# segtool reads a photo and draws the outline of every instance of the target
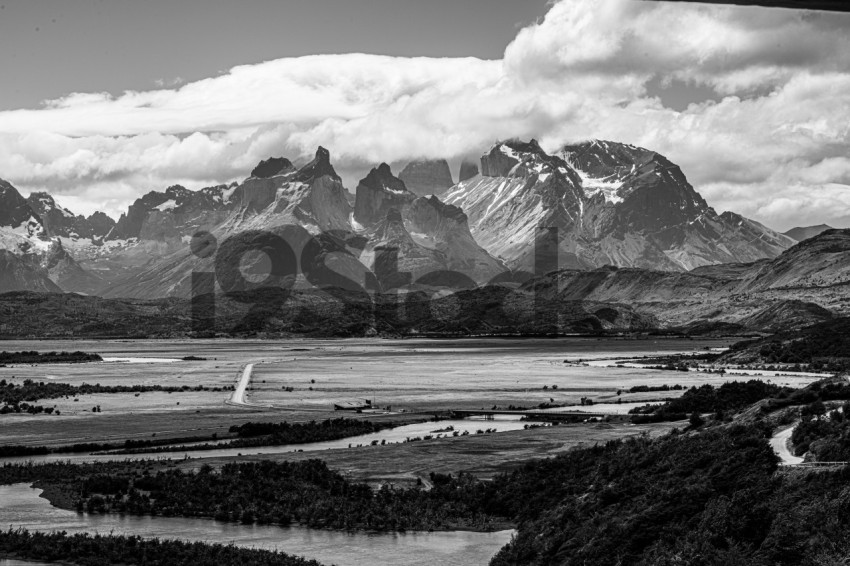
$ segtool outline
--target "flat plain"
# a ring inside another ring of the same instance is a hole
[[[385,340],[217,340],[25,341],[3,342],[0,350],[82,351],[98,353],[106,359],[130,359],[83,364],[19,365],[0,368],[0,378],[20,384],[24,379],[81,384],[186,386],[188,391],[85,395],[39,402],[61,411],[61,415],[0,415],[0,444],[55,445],[140,439],[227,435],[229,427],[250,421],[299,422],[339,417],[406,422],[449,410],[516,406],[535,407],[542,403],[577,406],[583,398],[593,399],[594,407],[612,412],[680,392],[629,393],[625,390],[636,385],[692,385],[727,382],[728,375],[605,366],[618,360],[675,352],[701,352],[730,345],[735,339],[693,340],[658,338],[630,340],[571,337],[556,339]],[[568,447],[641,433],[669,430],[674,424],[637,427],[624,423],[571,425],[352,450],[324,450],[320,457],[355,474],[376,478],[412,478],[428,471],[468,470],[488,474],[525,459],[550,455]],[[246,364],[256,365],[243,406],[226,403]],[[334,404],[364,402],[392,410],[359,413],[334,411]],[[278,459],[318,457],[316,452],[253,456]]]

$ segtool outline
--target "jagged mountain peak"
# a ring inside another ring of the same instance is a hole
[[[31,207],[28,202],[15,187],[6,181],[0,180],[0,226],[13,228],[17,228],[26,223],[33,221],[40,225],[41,221],[37,214]]]
[[[461,208],[453,205],[444,203],[436,195],[432,195],[424,200],[432,207],[438,211],[444,217],[453,219],[462,222],[467,222],[467,216]]]
[[[361,183],[376,189],[388,190],[393,192],[402,193],[408,192],[405,183],[399,178],[393,175],[391,168],[387,163],[380,163],[377,167],[373,168],[361,182]]]
[[[560,157],[546,153],[535,139],[526,142],[518,139],[513,139],[494,144],[490,151],[481,157],[481,175],[488,177],[523,177],[528,178],[537,174],[539,181],[546,181],[551,175],[572,185],[581,185],[581,177]]]
[[[775,256],[791,244],[791,240],[755,222],[738,217],[719,216],[689,183],[679,167],[659,153],[632,145],[602,140],[594,140],[566,146],[554,156],[546,153],[536,141],[510,140],[496,143],[481,159],[481,175],[459,183],[446,194],[446,202],[460,207],[468,214],[471,232],[484,248],[513,267],[527,268],[534,260],[534,235],[539,225],[558,229],[558,255],[561,265],[591,266],[614,265],[669,270],[686,270],[713,263],[750,261]]]
[[[315,154],[314,159],[298,170],[294,178],[295,181],[302,182],[308,182],[321,177],[326,176],[332,177],[333,179],[340,180],[340,178],[333,167],[330,160],[330,153],[326,148],[319,146]]]
[[[251,172],[251,177],[268,178],[291,172],[294,168],[292,163],[290,160],[283,157],[271,157],[266,160],[262,160]]]
[[[638,189],[649,187],[678,187],[687,207],[700,213],[709,207],[688,182],[680,167],[658,152],[630,144],[603,140],[592,140],[564,146],[558,154],[580,175],[586,195],[591,198],[602,194],[607,202],[618,204]]]
[[[430,159],[413,161],[407,164],[397,176],[405,183],[408,190],[419,196],[427,196],[432,194],[441,195],[454,185],[448,162],[444,159]]]
[[[57,203],[51,194],[44,192],[35,192],[30,194],[27,200],[30,206],[39,216],[47,234],[54,237],[101,239],[106,236],[115,225],[115,221],[110,218],[102,212],[96,212],[88,218],[81,215],[77,215]]]
[[[20,194],[14,186],[9,182],[4,179],[0,178],[0,196],[10,192],[16,193]]]
[[[382,163],[370,171],[359,183],[357,187],[353,219],[362,227],[368,227],[384,219],[391,208],[403,211],[417,196],[408,191],[403,181],[393,175],[390,167],[387,163]]]
[[[194,192],[179,184],[167,187],[165,192],[166,196],[173,198],[186,198],[192,195]]]
[[[74,218],[75,216],[71,211],[57,204],[54,198],[49,194],[45,192],[33,192],[26,199],[31,208],[44,219],[44,217],[54,211],[67,218]]]

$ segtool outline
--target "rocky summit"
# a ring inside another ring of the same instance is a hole
[[[450,169],[447,160],[434,160],[414,161],[407,164],[399,174],[399,178],[404,182],[408,190],[419,196],[442,195],[454,185]]]
[[[601,141],[594,141],[565,147],[555,155],[546,154],[534,140],[528,142],[510,141],[495,144],[481,159],[481,173],[453,187],[446,196],[446,202],[460,207],[468,214],[473,235],[487,250],[513,267],[530,269],[534,262],[534,244],[540,226],[557,229],[559,266],[589,268],[610,265],[681,271],[716,263],[743,262],[774,257],[794,243],[792,239],[733,213],[717,214],[691,186],[680,168],[658,153],[631,145]]]

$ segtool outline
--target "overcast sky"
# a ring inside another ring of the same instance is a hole
[[[178,182],[192,189],[243,178],[259,160],[275,154],[304,159],[324,144],[351,189],[359,174],[380,161],[399,163],[412,158],[477,156],[496,139],[536,137],[552,151],[563,143],[592,138],[625,141],[657,150],[681,165],[692,183],[718,211],[734,210],[780,229],[822,222],[850,226],[850,15],[762,8],[617,0],[564,0],[555,3],[482,0],[312,0],[308,2],[192,0],[178,2],[107,0],[0,0],[0,175],[23,191],[49,190],[74,211],[120,213],[137,196]]]

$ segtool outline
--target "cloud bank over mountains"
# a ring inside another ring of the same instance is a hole
[[[330,148],[337,170],[355,175],[381,161],[398,162],[415,158],[476,156],[498,138],[537,137],[546,149],[590,138],[612,139],[656,149],[681,165],[695,187],[719,210],[731,209],[779,228],[824,222],[839,226],[850,225],[850,15],[746,7],[618,0],[567,0],[555,3],[542,21],[520,30],[501,60],[410,58],[357,54],[307,56],[234,67],[224,74],[178,87],[120,94],[74,93],[38,108],[0,112],[0,175],[25,190],[50,190],[80,211],[103,210],[114,214],[140,194],[179,182],[192,189],[245,177],[258,161],[273,155],[308,157],[318,144]],[[718,95],[709,100],[695,100],[682,112],[666,107],[648,85],[660,81],[709,87]]]

